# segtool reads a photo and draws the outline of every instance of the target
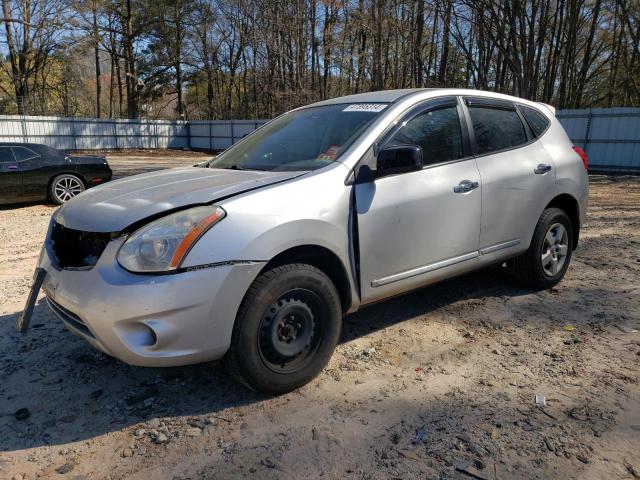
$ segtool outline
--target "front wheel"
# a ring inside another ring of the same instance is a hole
[[[556,208],[549,208],[543,212],[536,226],[530,247],[524,254],[508,262],[508,267],[515,277],[527,286],[536,289],[546,289],[552,287],[562,280],[569,265],[572,256],[573,236],[574,235],[571,221],[563,210]]]
[[[63,174],[55,177],[52,181],[50,187],[49,195],[52,201],[57,205],[61,205],[85,190],[84,182],[78,176],[71,174]]]
[[[322,271],[308,264],[288,264],[265,271],[251,285],[240,307],[233,332],[231,346],[225,360],[231,371],[242,383],[259,392],[274,395],[286,393],[307,383],[320,373],[330,359],[340,335],[342,316],[340,298],[334,284]]]

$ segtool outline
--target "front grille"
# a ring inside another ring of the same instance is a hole
[[[83,321],[76,315],[60,305],[50,298],[46,297],[47,302],[49,306],[56,316],[73,329],[78,331],[88,337],[94,338],[94,336]]]
[[[93,267],[111,239],[111,235],[107,233],[84,232],[67,228],[57,222],[53,227],[51,237],[51,248],[55,258],[56,265],[60,268],[74,268]]]

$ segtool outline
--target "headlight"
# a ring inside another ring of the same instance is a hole
[[[136,231],[127,239],[118,252],[117,259],[122,267],[133,272],[165,272],[176,270],[192,247],[205,232],[223,218],[226,213],[220,206],[202,206],[176,212],[153,222]]]

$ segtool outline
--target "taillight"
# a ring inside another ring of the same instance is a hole
[[[589,158],[585,151],[581,148],[577,146],[573,146],[573,150],[576,152],[583,162],[584,168],[586,171],[588,168]]]

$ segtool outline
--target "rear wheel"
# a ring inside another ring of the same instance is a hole
[[[57,204],[60,205],[66,202],[85,190],[84,182],[78,176],[71,174],[63,174],[55,177],[51,183],[50,188],[49,195],[52,201]]]
[[[245,384],[254,390],[273,395],[281,394],[295,389],[307,383],[321,372],[330,359],[340,334],[342,313],[339,295],[331,280],[321,271],[307,264],[289,264],[271,269],[261,274],[250,287],[240,308],[234,328],[231,347],[225,359],[232,372]]]
[[[509,268],[516,278],[529,287],[537,289],[543,289],[550,288],[558,283],[564,277],[572,256],[573,232],[571,221],[563,210],[556,208],[549,208],[544,211],[538,222],[528,251],[508,263]]]

